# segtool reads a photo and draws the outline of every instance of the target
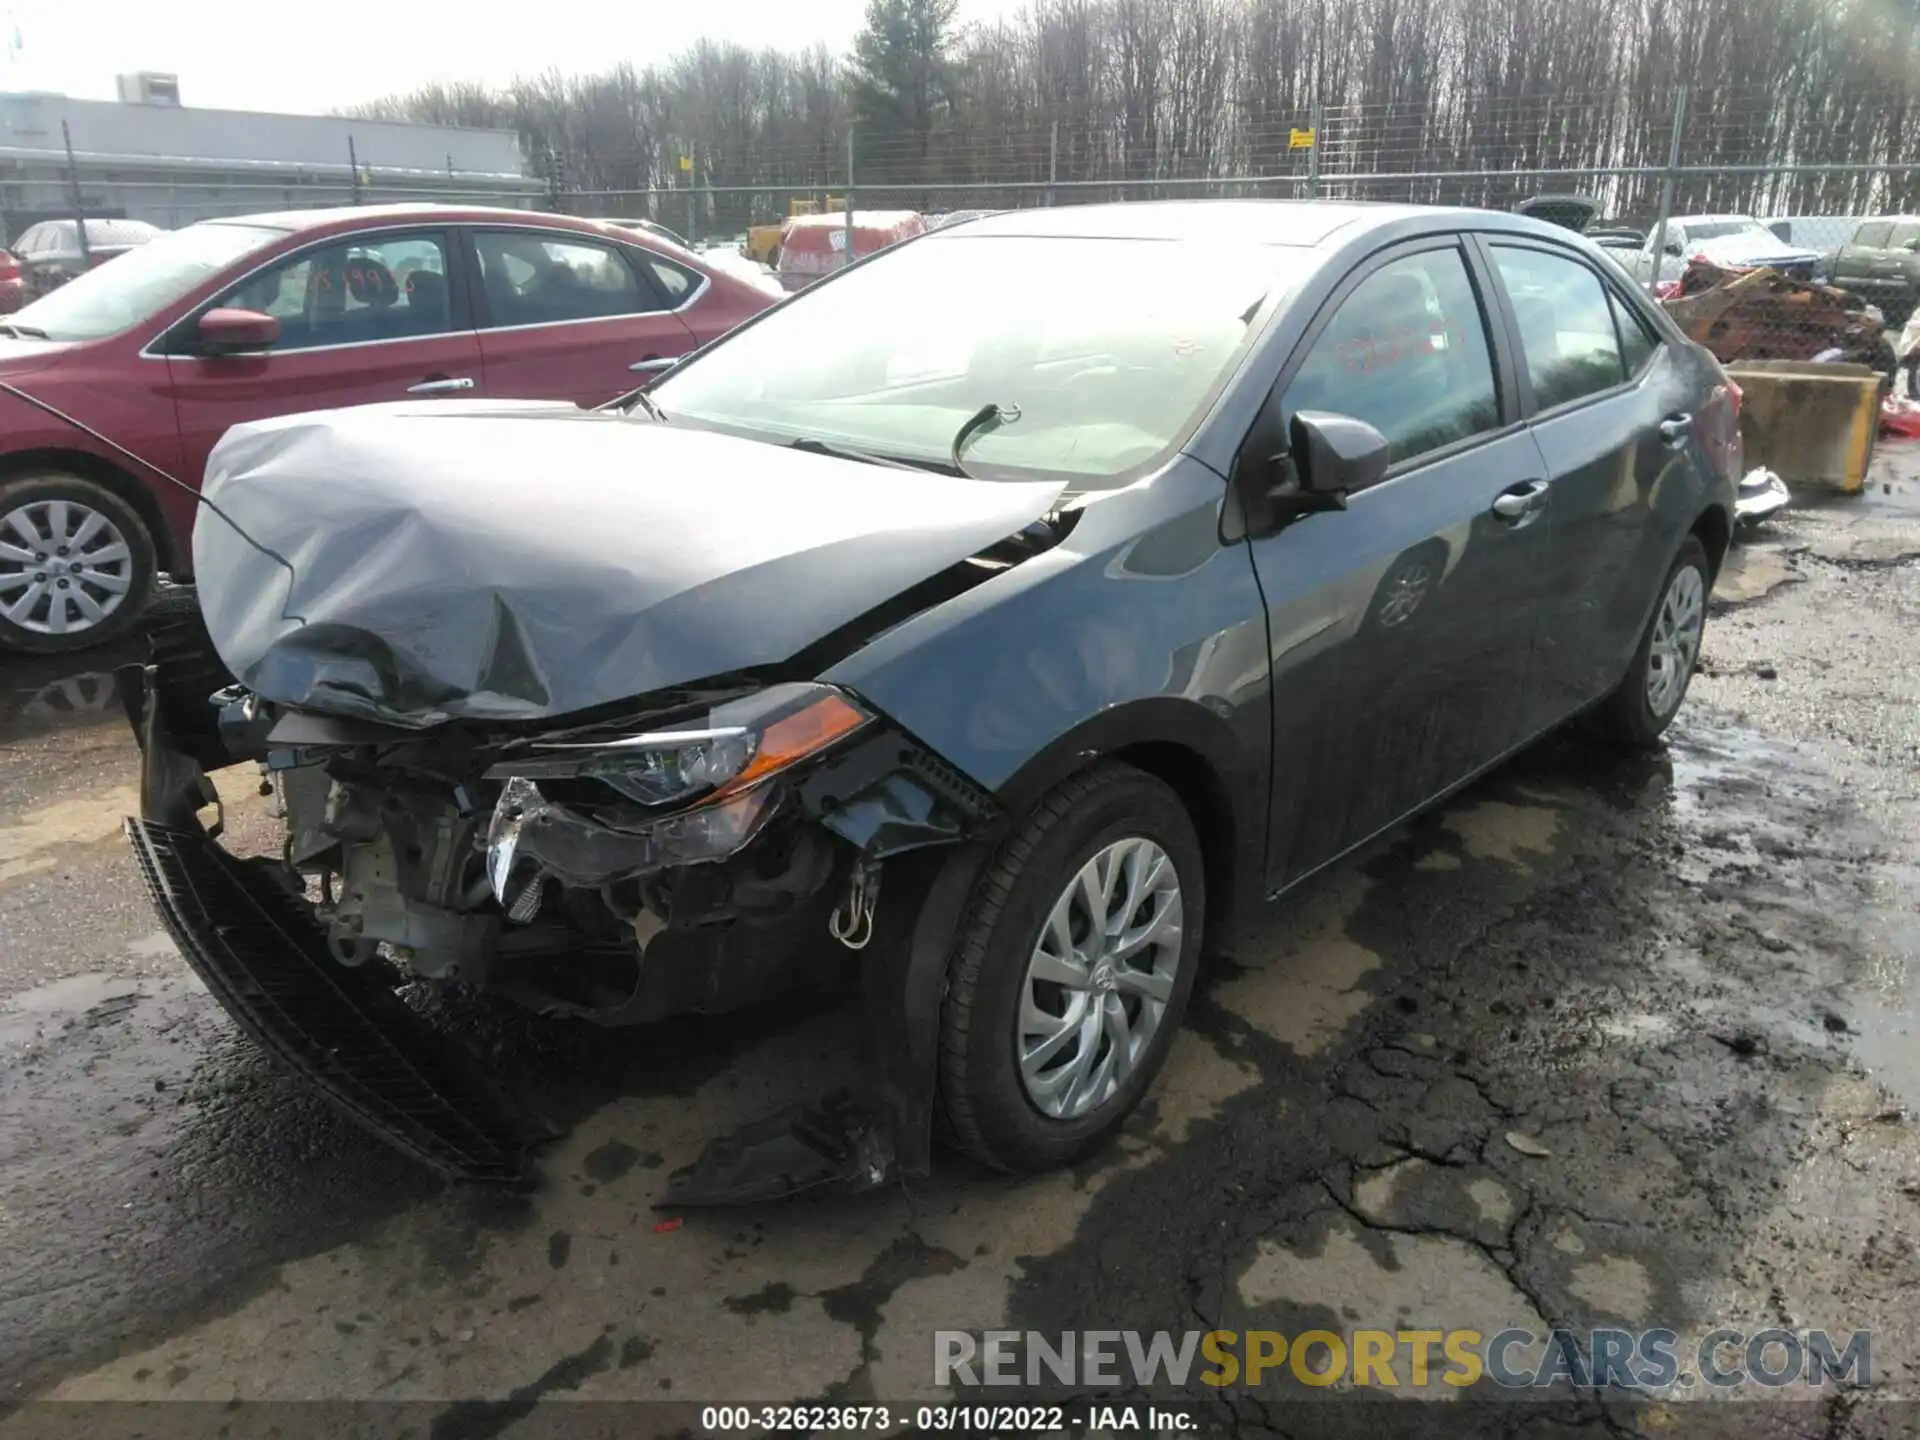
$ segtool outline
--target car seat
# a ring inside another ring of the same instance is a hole
[[[446,278],[437,271],[418,269],[409,275],[405,283],[407,302],[404,315],[407,333],[418,334],[438,333],[448,328],[448,292]]]

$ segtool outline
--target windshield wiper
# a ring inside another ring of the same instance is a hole
[[[962,453],[971,442],[982,435],[1020,420],[1022,413],[1018,405],[1003,406],[989,402],[960,426],[953,439],[951,449],[952,463],[956,473],[967,475],[962,463]]]
[[[926,466],[811,437],[800,437],[787,443],[786,448],[890,468],[913,470],[926,470]]]
[[[12,338],[21,338],[45,340],[50,338],[47,332],[36,327],[11,323],[0,323],[0,334],[4,334]]]

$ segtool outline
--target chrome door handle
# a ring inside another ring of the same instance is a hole
[[[440,377],[426,380],[409,387],[407,393],[411,395],[432,395],[459,392],[474,389],[475,381],[468,377]]]
[[[1547,482],[1535,480],[1527,482],[1503,492],[1494,498],[1491,508],[1496,517],[1512,522],[1520,522],[1545,506],[1548,492]]]
[[[680,357],[656,356],[650,356],[629,366],[630,373],[661,373],[677,364]]]
[[[1684,440],[1691,430],[1693,419],[1690,414],[1680,413],[1668,417],[1659,424],[1658,433],[1662,441],[1669,445],[1675,445]]]

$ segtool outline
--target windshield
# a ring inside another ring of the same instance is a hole
[[[1255,245],[1090,238],[954,235],[912,242],[773,311],[655,386],[650,395],[671,419],[713,424],[779,442],[807,439],[904,459],[947,463],[959,428],[989,403],[1010,417],[968,442],[967,466],[1112,479],[1153,460],[1180,440],[1234,366],[1250,337],[1260,303],[1310,267],[1309,251]]]
[[[283,231],[243,225],[202,224],[162,235],[75,278],[5,319],[7,323],[58,341],[92,340],[116,334],[150,317],[238,259],[285,236]]]
[[[1724,221],[1687,223],[1686,234],[1690,241],[1704,241],[1757,232],[1769,239],[1776,238],[1754,219],[1736,219]]]

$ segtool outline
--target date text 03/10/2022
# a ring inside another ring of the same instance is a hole
[[[1184,1410],[1147,1405],[1102,1403],[1070,1407],[1059,1405],[924,1404],[915,1406],[859,1405],[718,1405],[702,1407],[701,1426],[706,1433],[762,1432],[870,1431],[883,1434],[910,1423],[914,1432],[964,1432],[990,1435],[1140,1432],[1162,1434],[1197,1430],[1197,1418]]]

